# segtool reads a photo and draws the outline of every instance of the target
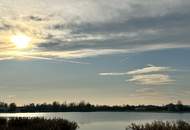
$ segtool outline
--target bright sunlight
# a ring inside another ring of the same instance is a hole
[[[19,49],[23,49],[27,48],[30,42],[31,42],[31,38],[29,36],[22,34],[18,34],[20,35],[15,35],[11,37],[11,42],[15,44],[15,46]]]

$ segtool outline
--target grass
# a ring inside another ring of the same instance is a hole
[[[190,130],[190,124],[184,121],[171,122],[155,121],[156,122],[148,123],[147,123],[143,125],[136,124],[132,123],[129,127],[126,128],[126,130]]]
[[[0,118],[0,130],[76,130],[78,127],[77,123],[68,121],[69,120],[57,119],[53,119],[35,118],[12,118],[8,119],[4,118]]]

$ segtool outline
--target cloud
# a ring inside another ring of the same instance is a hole
[[[143,69],[138,69],[131,71],[127,72],[128,75],[132,76],[132,78],[125,81],[129,82],[133,82],[137,84],[144,85],[166,85],[174,82],[176,80],[171,79],[171,76],[165,73],[171,72],[176,70],[169,68],[171,67],[162,67],[151,65],[149,63],[148,67],[142,68]]]
[[[154,93],[156,91],[152,88],[148,87],[148,88],[137,89],[136,92],[137,93]]]
[[[15,58],[13,57],[0,57],[0,61],[2,61],[11,60]]]
[[[147,67],[140,69],[135,70],[127,72],[119,73],[113,73],[115,72],[107,73],[99,73],[99,75],[106,76],[110,76],[108,75],[113,76],[130,75],[137,75],[151,73],[159,72],[157,73],[164,72],[175,71],[169,67],[160,67],[149,64],[148,67]]]
[[[60,58],[83,58],[104,55],[110,55],[124,53],[137,53],[156,50],[179,48],[190,48],[189,28],[190,16],[190,0],[163,0],[150,2],[149,0],[142,1],[136,0],[110,0],[106,1],[98,0],[95,1],[91,0],[82,0],[78,1],[72,0],[53,0],[55,1],[48,0],[40,1],[36,0],[30,1],[17,0],[17,4],[12,4],[11,0],[1,2],[0,7],[1,10],[0,15],[0,45],[1,57],[14,49],[10,42],[9,37],[14,34],[20,32],[25,33],[33,38],[33,47],[30,54],[37,57]],[[8,56],[14,56],[10,52]]]
[[[173,71],[170,67],[160,67],[152,65],[147,65],[149,66],[141,69],[139,69],[127,72],[128,75],[137,75],[151,73],[157,73],[158,71],[158,73],[162,72],[166,72]]]
[[[127,75],[127,73],[99,73],[99,75],[104,76],[118,76]]]
[[[148,87],[150,88],[144,88],[138,89],[133,93],[130,94],[130,97],[140,97],[142,98],[153,97],[151,98],[156,97],[160,97],[160,95],[163,95],[161,97],[165,95],[164,94],[160,92],[155,90],[155,89]]]
[[[141,85],[164,85],[169,84],[175,81],[176,80],[172,80],[169,75],[161,74],[150,74],[146,75],[142,74],[144,75],[135,75],[130,79],[125,81],[134,82]]]
[[[176,97],[175,99],[176,95],[175,97],[173,97],[174,95],[169,92],[161,90],[154,88],[146,87],[144,88],[136,89],[136,91],[130,93],[129,96],[130,98],[134,99],[134,98],[139,101],[140,100],[144,99],[145,100],[149,99],[148,102],[151,101],[151,102],[155,102],[156,101],[160,103],[158,104],[163,104],[164,102],[167,103],[172,101],[170,100],[176,100]],[[153,103],[149,103],[147,104],[151,104]]]
[[[30,20],[37,21],[41,21],[46,20],[38,16],[29,16],[28,19]]]
[[[23,58],[32,59],[41,60],[45,60],[55,62],[62,62],[76,64],[86,64],[86,65],[91,63],[87,62],[85,62],[70,60],[62,59],[52,58],[44,57],[30,56],[23,56]],[[6,60],[6,59],[5,58],[5,60]]]
[[[128,75],[126,76],[131,76],[131,78],[125,81],[132,82],[141,85],[165,85],[173,83],[175,80],[172,79],[170,75],[169,75],[165,73],[176,71],[170,67],[156,66],[149,64],[147,67],[126,72],[115,72],[103,73],[99,73],[100,76],[123,76]]]
[[[0,101],[7,102],[12,102],[17,98],[16,95],[8,95],[6,96],[0,96]]]

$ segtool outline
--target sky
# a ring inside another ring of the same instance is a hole
[[[180,100],[185,104],[190,104],[190,88],[189,84],[190,78],[190,37],[189,33],[190,29],[190,1],[188,0],[119,0],[26,0],[0,0],[0,101],[7,102],[15,102],[21,105],[31,103],[38,103],[58,101],[61,103],[65,101],[70,102],[77,102],[84,100],[93,104],[106,104],[110,105],[119,104],[152,104],[161,105]]]

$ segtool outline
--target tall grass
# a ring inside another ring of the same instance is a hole
[[[132,123],[129,127],[126,128],[126,130],[190,130],[190,124],[184,121],[171,122],[155,121],[156,122],[148,123],[147,123],[143,125],[136,124]]]
[[[0,130],[76,130],[78,127],[77,123],[68,121],[69,120],[57,119],[53,119],[35,118],[12,118],[8,119],[4,118],[0,118]]]

